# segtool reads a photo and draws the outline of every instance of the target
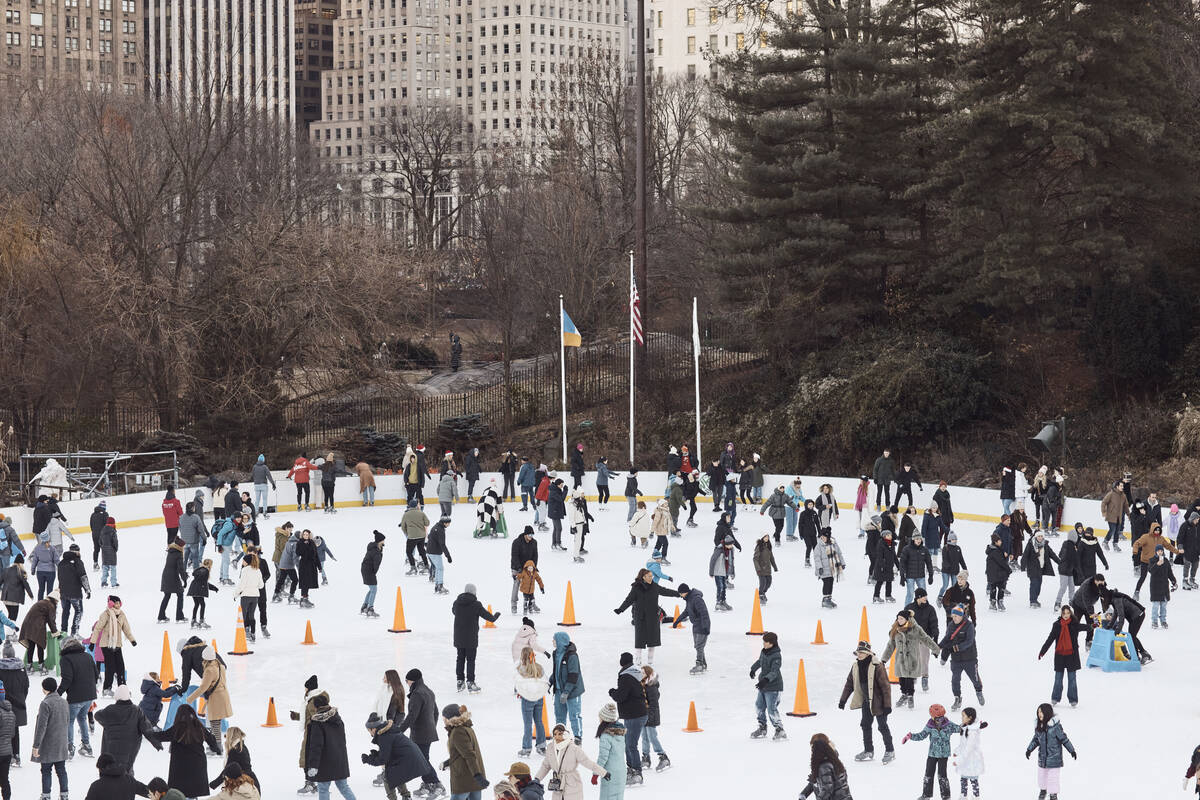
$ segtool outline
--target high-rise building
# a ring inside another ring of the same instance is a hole
[[[293,116],[293,13],[291,0],[143,0],[145,17],[146,87],[150,96],[162,100],[225,102],[250,105],[291,124]]]
[[[717,0],[650,0],[651,27],[654,73],[658,77],[685,76],[690,79],[715,77],[718,69],[714,62],[714,57],[747,50],[755,51],[766,47],[766,34],[771,24],[767,12],[788,15],[799,12],[802,0],[762,0],[758,2],[731,3]]]
[[[303,123],[305,132],[311,122],[321,119],[322,95],[321,71],[333,69],[334,35],[334,21],[338,16],[340,0],[296,0],[294,5],[295,13],[295,96],[296,118]]]
[[[47,81],[74,80],[89,88],[133,93],[140,88],[142,51],[139,45],[142,19],[140,0],[6,0],[3,20],[4,56],[0,66],[0,74],[11,80],[31,78],[40,83]]]

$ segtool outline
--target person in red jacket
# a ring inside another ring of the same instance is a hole
[[[178,532],[180,519],[183,513],[182,503],[176,498],[174,484],[168,484],[165,497],[162,503],[162,509],[164,521],[166,527],[167,541],[168,546],[174,542]]]
[[[535,491],[534,500],[535,498],[534,509],[535,517],[534,522],[537,528],[544,531],[548,529],[548,526],[544,520],[542,514],[542,509],[548,506],[549,488],[551,480],[550,474],[546,472],[544,465],[539,468],[538,472],[541,476],[540,480]]]
[[[294,462],[286,477],[295,483],[297,496],[297,510],[311,510],[309,478],[310,470],[319,469],[307,459],[306,454],[302,453]]]

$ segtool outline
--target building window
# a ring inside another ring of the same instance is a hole
[[[6,9],[5,14],[5,22],[9,24],[20,24],[21,11],[17,10]]]
[[[718,51],[718,36],[714,34],[709,36],[708,48],[710,52],[715,53]]]
[[[745,49],[745,37],[744,33],[736,33],[736,49],[740,51]]]
[[[715,7],[710,7],[709,12],[709,24],[714,25],[718,23],[719,17],[719,9]]]
[[[739,22],[743,21],[745,16],[744,11],[744,4],[738,3],[735,7],[735,20]]]
[[[36,27],[43,27],[44,23],[44,14],[39,12],[31,12],[29,16],[31,26]]]
[[[696,13],[694,8],[687,8],[686,11],[686,18],[688,26],[694,26],[696,18]]]
[[[759,36],[759,48],[767,48],[767,33],[764,31],[760,31]]]
[[[686,73],[688,81],[694,81],[696,77],[696,64],[688,64]]]
[[[657,13],[657,27],[662,29],[663,25],[663,11],[659,10]]]
[[[19,46],[21,43],[21,34],[18,32],[6,32],[6,45],[13,46]]]

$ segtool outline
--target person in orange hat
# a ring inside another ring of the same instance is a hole
[[[940,704],[934,703],[929,708],[930,719],[921,730],[906,734],[902,740],[902,745],[911,740],[920,740],[929,739],[928,752],[924,778],[922,798],[933,798],[933,775],[937,772],[940,794],[943,800],[949,800],[951,792],[947,772],[947,761],[951,753],[950,736],[961,731],[960,726],[950,721],[946,716],[946,709]]]

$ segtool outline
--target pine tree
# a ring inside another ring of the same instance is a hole
[[[907,0],[874,4],[861,0],[807,0],[805,15],[774,19],[778,29],[768,40],[772,50],[728,60],[721,92],[734,111],[725,128],[739,164],[739,202],[714,212],[730,226],[719,267],[733,301],[750,308],[758,336],[778,366],[798,350],[827,344],[884,315],[886,294],[897,281],[911,280],[929,260],[932,249],[927,199],[915,190],[928,181],[933,155],[926,142],[913,134],[945,113],[946,81],[952,62],[945,21],[936,3]]]

